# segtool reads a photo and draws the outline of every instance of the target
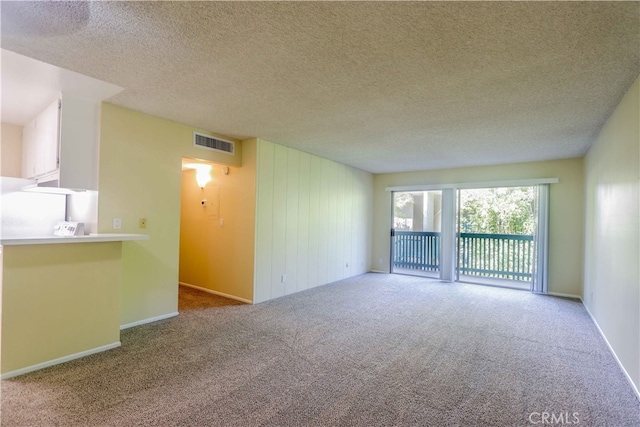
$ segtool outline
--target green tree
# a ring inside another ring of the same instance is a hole
[[[508,187],[507,188],[473,189],[461,190],[460,197],[460,222],[462,232],[505,234],[525,234],[530,235],[535,232],[536,210],[536,187]]]

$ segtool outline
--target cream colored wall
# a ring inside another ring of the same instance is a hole
[[[180,253],[179,282],[203,288],[251,302],[253,298],[255,223],[256,175],[256,140],[243,141],[243,158],[242,167],[230,167],[229,175],[224,175],[220,165],[213,163],[212,180],[203,190],[198,186],[195,179],[195,170],[189,169],[182,172],[182,188],[180,230]],[[207,199],[206,206],[200,205],[203,199]]]
[[[102,107],[101,126],[98,215],[98,232],[113,232],[112,218],[122,218],[122,227],[120,232],[149,234],[149,241],[123,242],[122,261],[122,303],[121,324],[127,325],[177,313],[181,172],[182,157],[198,158],[236,166],[241,165],[242,143],[236,142],[235,156],[192,147],[193,128],[180,124],[105,103]],[[147,229],[139,229],[138,224],[141,218],[147,218]]]
[[[3,246],[1,370],[3,374],[78,353],[119,343],[119,328],[121,265],[121,242],[93,243]]]
[[[370,269],[372,204],[372,175],[344,165],[266,141],[258,140],[257,175],[256,244],[254,302],[261,302],[363,273]],[[286,275],[286,280],[282,282],[282,275]]]
[[[21,177],[22,157],[22,139],[23,127],[16,125],[2,122],[1,128],[0,159],[0,176],[11,177]]]
[[[637,388],[640,389],[640,212],[639,204],[640,152],[640,82],[636,80],[607,122],[585,158],[586,217],[584,274],[585,282],[583,299],[602,331]]]
[[[374,183],[373,270],[389,272],[390,252],[391,194],[384,188],[398,186],[498,181],[558,177],[559,183],[550,185],[549,264],[549,292],[579,296],[582,290],[583,196],[583,159],[568,159],[551,161],[439,170],[405,173],[375,175]]]

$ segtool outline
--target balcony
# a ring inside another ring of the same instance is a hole
[[[469,233],[460,233],[457,240],[458,254],[458,272],[460,281],[468,281],[528,289],[532,280],[534,261],[534,236],[530,235]],[[393,264],[394,272],[423,275],[436,275],[439,269],[440,232],[404,231],[395,231]]]

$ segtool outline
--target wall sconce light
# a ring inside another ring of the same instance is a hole
[[[208,183],[212,180],[211,176],[211,172],[212,166],[207,164],[197,164],[195,163],[186,165],[184,166],[188,168],[195,169],[196,173],[196,181],[198,186],[203,189],[206,185]]]
[[[196,180],[199,187],[204,188],[208,182],[210,182],[212,178],[211,177],[210,173],[211,169],[211,166],[207,165],[201,165],[206,167],[200,167],[196,169]]]

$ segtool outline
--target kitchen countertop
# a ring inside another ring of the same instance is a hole
[[[94,234],[79,236],[36,236],[20,237],[18,236],[6,238],[2,238],[0,241],[0,245],[23,245],[46,244],[58,244],[81,243],[107,242],[122,241],[146,240],[150,237],[145,234],[127,234],[104,233],[100,234]]]

